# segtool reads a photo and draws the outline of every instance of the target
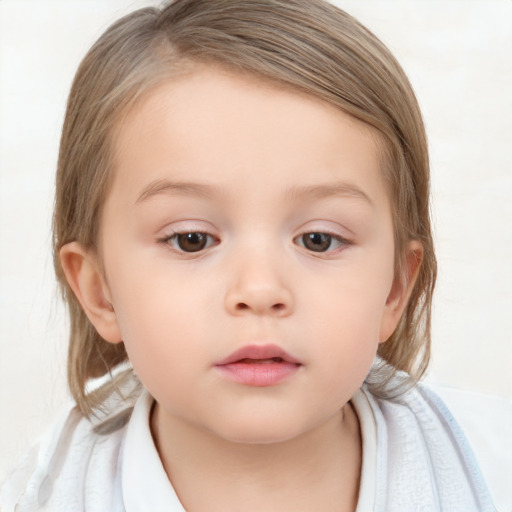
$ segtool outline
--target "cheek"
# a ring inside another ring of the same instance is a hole
[[[325,374],[326,384],[334,388],[340,384],[340,378],[344,383],[362,382],[370,369],[378,348],[381,324],[386,308],[386,301],[393,282],[393,263],[391,257],[388,261],[380,261],[371,265],[362,265],[358,270],[354,267],[347,273],[331,278],[322,291],[317,291],[311,300],[309,308],[312,318],[318,319],[309,323],[307,337],[318,345],[318,356],[326,359],[322,362],[329,367]]]
[[[312,282],[309,288],[314,291],[310,294],[309,307],[314,309],[314,315],[325,320],[325,327],[333,326],[338,336],[358,339],[371,339],[373,333],[378,337],[378,329],[393,282],[393,263],[391,257],[380,259],[367,257],[360,260],[344,269],[325,275],[321,283],[317,282],[317,287]]]
[[[193,358],[198,362],[202,351],[201,340],[204,339],[203,333],[210,323],[208,318],[203,317],[208,314],[208,293],[206,289],[198,291],[198,283],[190,282],[182,274],[170,273],[168,269],[154,262],[148,266],[142,259],[132,256],[118,259],[116,266],[110,273],[112,300],[123,339],[131,362],[142,378],[142,373],[167,374],[185,373],[189,366],[182,363]]]
[[[325,346],[320,355],[327,358],[327,363],[331,370],[325,374],[333,375],[333,384],[335,384],[336,374],[343,373],[343,379],[349,382],[363,380],[372,363],[378,348],[381,316],[376,313],[376,309],[370,307],[365,296],[364,302],[357,307],[354,303],[356,298],[347,304],[339,304],[340,309],[331,309],[330,315],[324,315],[322,325],[319,330],[317,340]]]

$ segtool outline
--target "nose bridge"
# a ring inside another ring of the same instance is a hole
[[[230,276],[229,285],[226,296],[226,307],[232,314],[251,313],[262,315],[286,316],[291,313],[293,306],[293,297],[291,289],[287,286],[287,266],[282,249],[278,244],[272,243],[268,240],[263,240],[259,237],[255,237],[251,243],[244,244],[237,249],[230,264]]]

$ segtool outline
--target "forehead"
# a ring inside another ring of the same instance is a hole
[[[256,191],[279,182],[283,185],[309,186],[342,178],[347,174],[363,188],[377,188],[383,185],[379,166],[381,142],[376,130],[324,101],[313,96],[283,87],[252,75],[237,74],[220,67],[198,66],[193,71],[162,83],[144,95],[123,119],[114,137],[115,155],[113,180],[115,187],[134,197],[144,186],[171,176],[179,180],[194,178],[200,182],[222,184]]]

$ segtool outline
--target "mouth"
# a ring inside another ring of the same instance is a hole
[[[238,361],[236,361],[240,363],[253,364],[266,364],[277,363],[281,363],[286,360],[280,357],[272,357],[274,358],[262,359],[255,359],[245,358]]]
[[[260,387],[271,386],[275,385],[287,379],[296,373],[302,365],[300,361],[286,352],[276,345],[248,345],[234,352],[224,359],[215,364],[215,368],[219,371],[221,375],[229,380],[243,385]]]

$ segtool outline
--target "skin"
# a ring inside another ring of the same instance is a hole
[[[205,66],[154,89],[130,112],[117,132],[115,172],[101,221],[99,251],[105,272],[100,271],[96,256],[74,242],[63,247],[60,257],[69,282],[97,331],[110,343],[123,342],[136,372],[156,401],[150,425],[163,465],[187,511],[243,510],[355,510],[361,466],[361,443],[358,420],[349,402],[369,371],[379,344],[389,337],[399,321],[414,282],[422,252],[419,242],[410,242],[403,275],[396,276],[391,204],[380,171],[378,137],[369,127],[320,100],[248,77]],[[276,344],[301,362],[298,372],[274,386],[256,387],[228,381],[214,365],[244,344]],[[173,233],[207,233],[205,248],[192,252],[176,237]],[[184,182],[216,187],[207,191],[175,186]],[[306,233],[319,233],[325,245],[308,244]]]

